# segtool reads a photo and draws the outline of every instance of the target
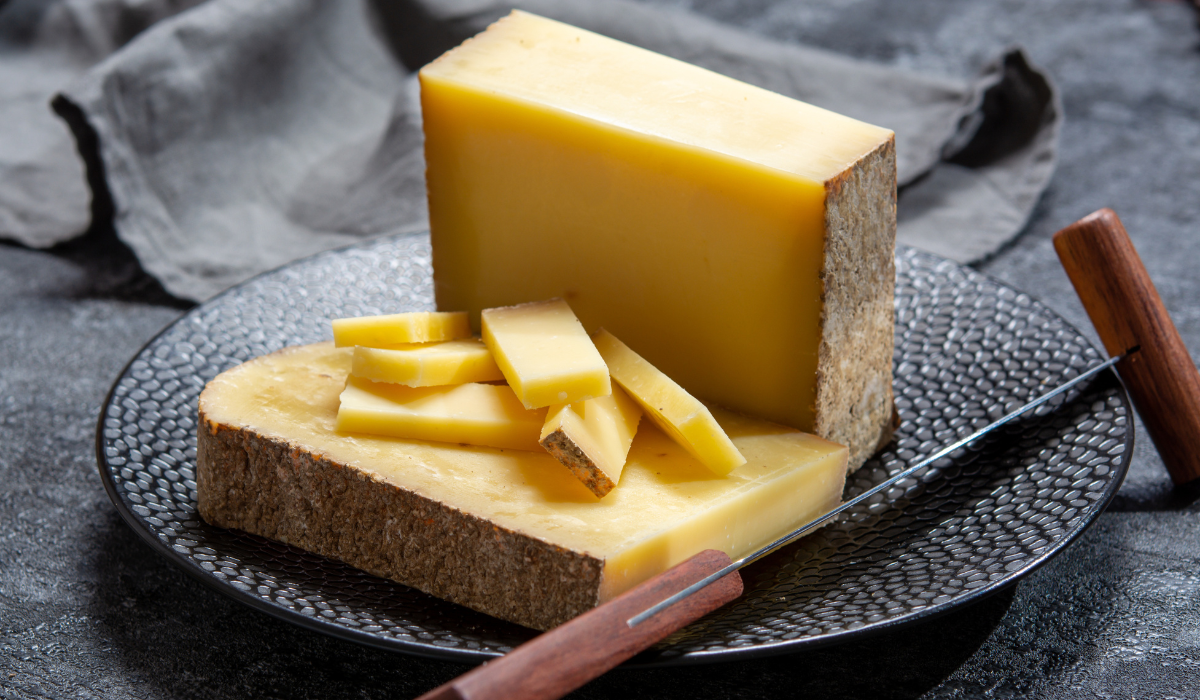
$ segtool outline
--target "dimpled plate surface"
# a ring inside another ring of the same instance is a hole
[[[207,381],[237,364],[286,346],[329,339],[332,318],[433,308],[429,236],[412,235],[378,240],[306,259],[253,279],[192,310],[145,346],[118,377],[100,417],[97,438],[99,468],[108,493],[127,522],[160,552],[208,585],[262,611],[315,630],[369,645],[462,661],[483,661],[532,637],[534,633],[286,545],[205,524],[197,515],[194,471],[197,397]],[[1084,530],[1117,491],[1132,452],[1132,422],[1126,395],[1110,372],[1088,385],[843,515],[840,521],[744,570],[747,594],[627,663],[635,665],[677,664],[776,653],[825,644],[935,615],[1004,587],[1037,567]],[[902,423],[896,441],[847,480],[847,499],[1103,359],[1079,333],[1040,303],[967,268],[907,248],[897,253],[895,392]]]

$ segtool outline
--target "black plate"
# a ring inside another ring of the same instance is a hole
[[[309,258],[255,278],[192,310],[145,346],[118,377],[101,414],[97,439],[99,468],[108,493],[126,521],[158,551],[201,581],[250,606],[307,628],[376,647],[467,662],[483,661],[528,639],[535,633],[282,544],[209,526],[197,517],[194,472],[197,397],[208,379],[241,362],[289,345],[328,339],[331,318],[432,308],[429,237],[418,235],[383,239]],[[902,483],[807,539],[745,569],[746,595],[629,662],[634,665],[665,665],[766,655],[831,643],[940,614],[1006,586],[1032,571],[1084,531],[1117,492],[1132,453],[1133,429],[1128,401],[1115,376],[1108,372],[1082,390],[1040,410],[918,478]],[[902,420],[898,440],[849,479],[848,498],[1103,359],[1075,329],[1037,301],[967,268],[906,248],[897,253],[895,393]]]

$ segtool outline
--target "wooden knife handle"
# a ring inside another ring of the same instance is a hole
[[[504,656],[489,662],[421,696],[418,700],[492,700],[509,699],[534,700],[558,698],[595,678],[677,630],[740,596],[744,587],[739,573],[735,571],[634,627],[628,627],[627,620],[645,609],[730,564],[730,557],[717,550],[706,550],[614,599],[518,647]]]
[[[1180,485],[1200,478],[1200,374],[1163,304],[1128,235],[1116,214],[1106,207],[1055,233],[1054,246],[1066,271],[1110,356],[1137,347],[1141,349],[1115,365],[1150,435],[1175,483]]]

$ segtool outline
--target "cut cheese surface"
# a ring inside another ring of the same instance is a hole
[[[348,347],[359,346],[385,348],[400,344],[423,343],[468,338],[471,334],[468,316],[465,312],[417,312],[337,319],[332,321],[334,340],[337,347]]]
[[[633,46],[540,17],[515,12],[420,70],[436,300],[439,308],[469,310],[475,324],[482,309],[557,297],[565,299],[589,332],[606,327],[696,397],[851,445],[854,465],[873,453],[892,416],[891,383],[895,208],[895,160],[892,133]]]
[[[621,389],[613,386],[611,395],[550,408],[540,439],[542,446],[572,472],[591,491],[598,497],[603,497],[617,486],[632,442],[642,415],[642,408]]]
[[[357,346],[354,350],[352,372],[354,376],[378,382],[396,383],[412,387],[434,386],[503,380],[503,375],[485,345],[478,338],[431,343],[401,345],[388,349]]]
[[[581,401],[610,394],[610,385],[607,367],[584,329],[567,303],[559,299],[511,306],[485,309],[482,314],[483,340],[509,384],[526,407],[533,408]]]
[[[596,346],[609,367],[612,379],[632,396],[655,424],[716,474],[725,475],[746,461],[707,407],[672,380],[602,328],[593,337]]]
[[[229,426],[252,426],[256,434],[283,441],[335,462],[351,466],[405,490],[436,501],[501,527],[604,560],[599,603],[707,548],[721,549],[735,559],[839,504],[845,479],[846,448],[791,429],[719,411],[716,415],[748,461],[725,478],[718,478],[652,425],[642,425],[632,443],[619,488],[599,500],[545,451],[502,450],[343,432],[337,429],[339,401],[353,354],[326,343],[288,349],[254,360],[215,378],[205,390],[201,407],[208,421]]]
[[[546,410],[525,410],[508,386],[472,383],[443,387],[414,387],[376,382],[350,376],[340,397],[336,426],[337,431],[525,450],[540,450],[539,440]]]

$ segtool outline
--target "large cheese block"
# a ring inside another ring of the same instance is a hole
[[[843,490],[847,449],[793,429],[715,411],[748,462],[724,478],[716,477],[649,423],[638,429],[617,489],[599,500],[550,454],[341,433],[336,431],[338,400],[350,368],[352,351],[328,343],[287,349],[248,362],[215,378],[200,395],[196,477],[199,513],[208,522],[286,542],[484,612],[531,627],[546,629],[577,615],[704,549],[717,548],[736,558],[836,506]]]
[[[707,401],[789,425],[850,446],[852,467],[864,461],[887,435],[891,413],[895,204],[895,162],[893,133],[656,54],[538,16],[515,12],[420,70],[435,291],[438,309],[470,311],[476,324],[480,309],[562,296],[591,333],[602,325],[693,394]]]

